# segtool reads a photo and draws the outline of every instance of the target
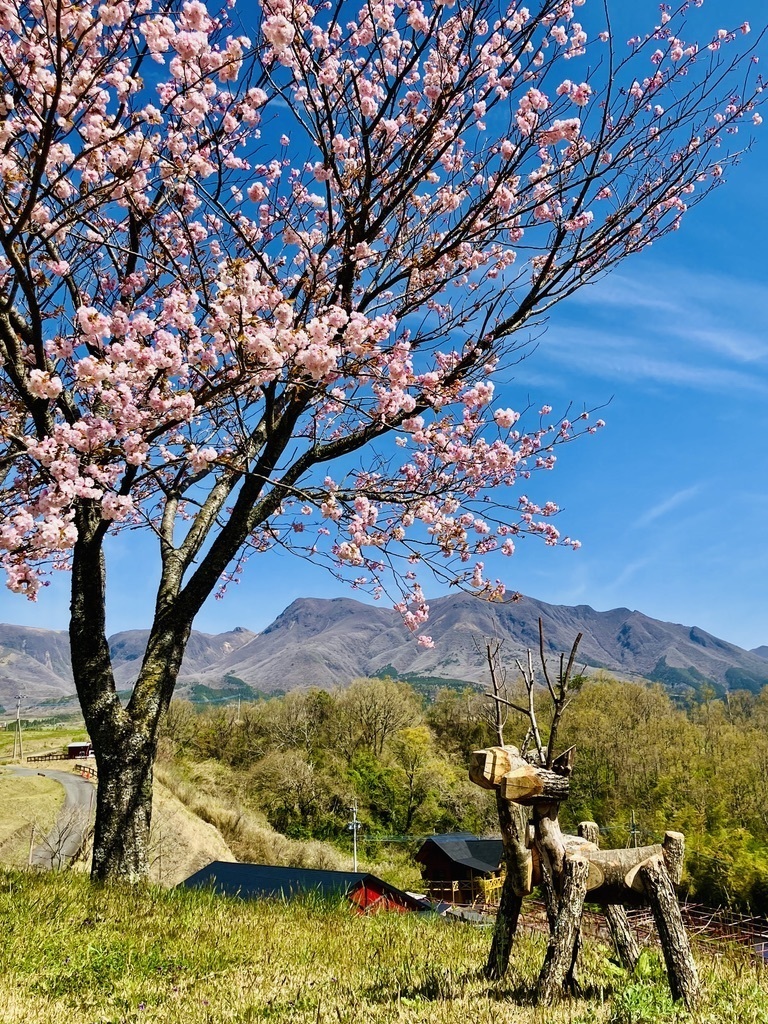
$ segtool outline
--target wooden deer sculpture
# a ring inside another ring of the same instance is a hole
[[[559,679],[552,685],[545,660],[542,625],[539,621],[542,668],[555,708],[546,748],[542,744],[533,704],[533,674],[530,651],[527,666],[519,665],[528,693],[528,708],[517,705],[500,695],[497,658],[500,644],[487,646],[500,744],[471,753],[469,777],[477,785],[496,792],[507,870],[513,873],[509,886],[519,901],[539,884],[549,888],[550,941],[536,991],[540,1003],[552,1003],[572,981],[580,940],[580,924],[585,898],[604,907],[617,951],[631,970],[640,952],[623,908],[650,903],[665,958],[673,998],[682,999],[690,1010],[699,999],[699,982],[674,887],[681,879],[684,855],[684,835],[668,830],[662,843],[638,848],[601,850],[598,845],[599,829],[593,822],[582,822],[577,836],[563,833],[559,823],[559,805],[567,798],[574,758],[574,747],[555,757],[553,747],[561,715],[568,703],[572,669],[581,634],[576,638],[566,667],[561,655]],[[503,743],[500,706],[504,705],[529,718],[528,738],[535,745],[529,753]],[[521,830],[518,816],[502,811],[511,804],[530,808],[530,824]]]

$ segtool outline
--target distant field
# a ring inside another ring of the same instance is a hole
[[[520,1024],[680,1024],[694,1020],[672,1004],[657,955],[644,954],[634,979],[614,964],[606,947],[586,943],[578,971],[588,996],[543,1013],[530,1005],[533,988],[544,950],[543,938],[520,940],[508,978],[489,984],[480,973],[489,944],[488,931],[414,914],[354,915],[347,905],[248,903],[178,890],[91,888],[82,876],[0,874],[0,1020],[5,1024],[60,1024],[69,1020],[96,1024]],[[699,959],[707,996],[695,1024],[768,1024],[768,972],[724,951],[716,959]]]
[[[55,728],[23,729],[22,734],[23,748],[25,756],[64,749],[68,743],[87,739],[87,734],[81,719],[71,724],[64,724]],[[14,737],[15,725],[10,721],[6,729],[0,730],[0,761],[11,759],[14,748]]]
[[[27,862],[33,823],[38,840],[50,832],[64,799],[64,791],[61,785],[53,780],[37,776],[27,777],[15,777],[0,767],[0,864],[8,866],[24,866]]]

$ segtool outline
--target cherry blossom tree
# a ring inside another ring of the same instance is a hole
[[[679,226],[683,214],[721,181],[757,111],[760,90],[746,22],[695,43],[696,3],[667,8],[629,43],[614,41],[603,5],[576,0],[426,2],[415,0],[310,5],[302,0],[264,0],[257,14],[217,13],[198,0],[0,0],[0,508],[0,552],[10,588],[33,599],[51,569],[71,572],[71,664],[100,771],[92,875],[136,879],[145,876],[157,723],[169,704],[194,618],[207,598],[242,569],[245,558],[280,544],[394,600],[421,644],[428,611],[417,573],[430,566],[488,597],[502,597],[503,584],[485,577],[483,557],[496,548],[510,556],[520,533],[567,545],[551,519],[558,507],[509,494],[535,470],[553,468],[556,447],[598,427],[585,413],[566,418],[501,406],[493,382],[556,302]],[[127,705],[117,697],[105,628],[105,538],[134,528],[155,537],[161,573],[146,653]]]

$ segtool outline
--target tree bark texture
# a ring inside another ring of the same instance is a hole
[[[491,946],[485,968],[485,976],[490,979],[501,979],[507,971],[511,952],[516,934],[523,900],[515,891],[511,880],[512,876],[508,873],[505,878],[501,893],[501,897],[494,927]]]
[[[683,834],[675,831],[666,831],[662,845],[664,862],[671,880],[677,886],[681,881],[684,864],[685,848],[685,838]]]
[[[505,877],[493,932],[491,947],[485,969],[486,977],[494,979],[502,978],[507,969],[521,910],[523,897],[531,892],[533,885],[532,851],[527,847],[528,815],[524,808],[513,805],[503,800],[496,788],[496,801],[504,852]]]
[[[599,827],[596,822],[590,821],[581,821],[577,827],[577,835],[582,838],[598,847],[600,834]]]
[[[630,924],[626,911],[622,905],[608,905],[603,908],[611,934],[612,940],[617,956],[626,969],[631,972],[635,971],[640,955],[640,946],[636,934]]]
[[[96,813],[91,876],[93,880],[104,881],[122,880],[134,883],[146,878],[149,867],[148,848],[151,822],[154,744],[147,736],[137,732],[112,737],[107,752],[100,743],[94,745],[98,770]]]
[[[563,871],[564,881],[554,929],[551,935],[544,963],[539,977],[537,989],[537,1001],[543,1005],[550,1005],[563,995],[565,982],[573,968],[579,934],[589,868],[589,861],[580,853],[570,853],[566,858]]]
[[[662,856],[658,855],[652,857],[640,867],[639,874],[652,910],[664,956],[673,1000],[682,1000],[690,1012],[695,1008],[700,998],[700,986],[696,967],[674,889]]]

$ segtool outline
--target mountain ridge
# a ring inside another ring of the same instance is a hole
[[[425,629],[434,638],[435,648],[420,646],[394,610],[348,598],[297,598],[260,633],[239,626],[219,635],[192,631],[179,680],[178,694],[214,699],[219,695],[281,692],[304,685],[328,688],[349,683],[353,678],[391,673],[412,679],[484,685],[488,677],[483,637],[504,640],[503,655],[509,666],[528,648],[539,649],[538,620],[543,619],[546,652],[551,656],[569,650],[577,633],[583,633],[577,661],[593,673],[602,670],[625,679],[644,678],[659,682],[672,692],[686,694],[708,685],[721,693],[730,689],[757,690],[768,683],[768,645],[748,652],[695,626],[664,622],[625,607],[599,612],[586,605],[554,605],[528,597],[505,603],[489,603],[462,592],[430,601],[430,619]],[[9,709],[19,693],[25,694],[25,706],[56,703],[74,692],[66,631],[0,624],[0,704]],[[109,640],[118,688],[129,688],[137,676],[148,634],[147,630],[129,630],[114,634]]]

